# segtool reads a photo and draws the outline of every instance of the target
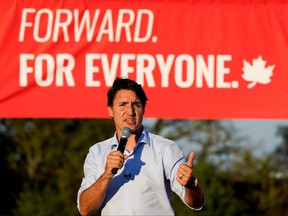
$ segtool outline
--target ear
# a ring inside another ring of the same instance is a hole
[[[108,106],[107,111],[108,109],[108,113],[112,119],[113,117],[113,112],[112,107]]]

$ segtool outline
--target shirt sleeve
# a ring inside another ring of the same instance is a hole
[[[181,164],[186,163],[185,157],[183,152],[178,144],[174,142],[168,150],[166,150],[165,157],[168,162],[170,158],[170,163],[166,163],[169,164],[168,167],[165,168],[167,178],[169,175],[170,183],[171,187],[174,192],[180,197],[183,203],[191,209],[196,210],[201,210],[203,206],[202,206],[199,208],[193,208],[186,203],[185,200],[185,187],[184,187],[177,181],[176,177],[178,169],[179,168]]]
[[[185,158],[183,153],[179,146],[174,142],[171,142],[170,145],[167,145],[163,156],[164,165],[166,180],[167,178],[170,182],[170,187],[180,198],[183,191],[183,189],[176,179],[176,175],[179,167],[180,167],[180,164],[185,163]]]
[[[84,167],[83,165],[84,171],[84,176],[82,180],[81,185],[78,191],[77,196],[77,206],[79,210],[79,199],[82,192],[88,188],[93,184],[94,184],[99,177],[99,171],[97,167],[96,159],[97,157],[95,154],[95,148],[90,148],[88,153],[84,162]]]

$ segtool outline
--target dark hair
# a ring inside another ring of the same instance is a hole
[[[107,105],[112,107],[113,106],[113,102],[116,94],[119,90],[123,90],[123,89],[127,90],[131,90],[135,92],[137,96],[140,99],[144,109],[145,109],[146,103],[146,102],[148,99],[141,85],[130,79],[126,78],[116,78],[116,79],[113,84],[113,85],[107,93],[107,96],[108,100]]]

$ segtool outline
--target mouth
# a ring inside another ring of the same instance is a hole
[[[127,124],[135,124],[136,123],[136,119],[134,118],[126,118],[125,121]]]

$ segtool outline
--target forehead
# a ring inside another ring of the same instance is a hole
[[[138,98],[136,94],[133,90],[129,90],[123,89],[121,90],[119,90],[116,94],[114,100],[115,101],[119,101],[117,100],[121,101],[123,100],[127,101],[125,100],[132,101],[136,101]]]

